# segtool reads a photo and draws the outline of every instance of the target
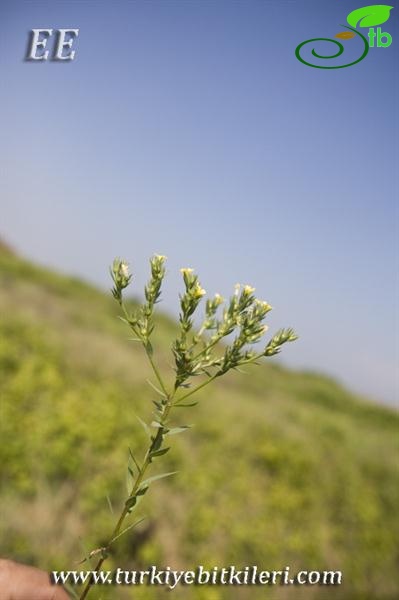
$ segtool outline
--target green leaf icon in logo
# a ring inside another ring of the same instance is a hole
[[[372,5],[361,8],[355,10],[350,13],[347,18],[347,22],[353,27],[373,27],[385,23],[389,19],[392,6],[384,5]]]

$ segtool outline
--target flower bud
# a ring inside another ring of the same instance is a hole
[[[130,274],[129,273],[129,267],[128,263],[122,262],[120,264],[119,271],[122,278],[129,278]]]
[[[127,262],[117,258],[113,262],[111,272],[116,288],[122,290],[128,286],[130,282],[132,276],[129,271],[129,265]]]
[[[248,295],[252,294],[255,290],[255,288],[249,285],[245,285],[243,289],[243,293],[246,295]]]

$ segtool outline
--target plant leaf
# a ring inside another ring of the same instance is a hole
[[[179,472],[177,471],[173,472],[169,472],[157,475],[150,477],[143,481],[141,485],[145,485],[146,486],[155,481],[158,480],[162,479],[175,474]]]
[[[146,379],[146,381],[150,386],[152,388],[161,396],[165,398],[166,398],[166,396],[164,392],[159,389],[148,379]]]
[[[159,402],[155,400],[152,400],[153,403],[156,408],[158,413],[161,413],[162,409],[162,404]]]
[[[78,564],[81,564],[85,562],[89,563],[92,568],[94,568],[94,564],[92,561],[92,556],[91,552],[89,552],[85,544],[82,539],[82,538],[79,537],[79,543],[83,551],[84,556],[83,560],[79,561]]]
[[[150,454],[160,449],[161,446],[163,441],[163,436],[162,429],[158,427],[156,435],[151,437],[152,442],[152,451]]]
[[[130,497],[126,500],[125,505],[127,509],[131,509],[136,505],[137,501],[137,497],[135,495]]]
[[[148,491],[149,487],[150,486],[143,486],[142,484],[136,493],[136,494],[138,497],[142,496]]]
[[[384,5],[371,5],[354,10],[347,16],[347,21],[352,27],[356,28],[357,26],[362,27],[373,27],[385,23],[389,19],[392,6]]]
[[[134,463],[140,475],[141,472],[141,469],[139,464],[135,457],[134,456],[132,451],[130,447],[129,448],[129,452],[130,456]]]
[[[167,453],[170,449],[170,447],[166,447],[168,448],[164,448],[151,452],[150,454],[150,458],[161,456]]]
[[[175,435],[183,432],[192,427],[191,425],[186,425],[188,426],[182,426],[173,428],[167,431],[168,432],[164,435]]]
[[[112,515],[114,515],[114,512],[111,500],[108,494],[106,497],[109,508]]]
[[[134,484],[135,480],[133,469],[128,464],[126,475],[126,485],[127,493],[130,494]]]
[[[135,495],[131,496],[126,500],[125,505],[128,510],[128,513],[130,513],[135,509],[137,508],[143,497],[148,488],[147,488],[141,493],[137,492]]]
[[[135,527],[139,524],[145,520],[145,516],[137,521],[131,524],[125,528],[115,537],[110,541],[109,545],[113,544],[115,541],[123,535],[129,530]]]

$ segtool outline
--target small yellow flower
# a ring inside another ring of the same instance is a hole
[[[206,290],[204,289],[198,284],[198,286],[193,290],[193,294],[195,298],[200,298],[206,294]]]
[[[194,270],[191,268],[181,268],[180,271],[183,275],[186,274],[188,275],[189,274],[193,273]]]
[[[255,288],[250,286],[251,285],[245,285],[243,290],[245,294],[245,295],[249,295],[253,293],[255,290]]]
[[[268,311],[272,310],[272,307],[268,302],[257,299],[256,301],[256,305],[257,304],[263,308],[264,310]]]

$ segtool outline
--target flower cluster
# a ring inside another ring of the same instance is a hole
[[[197,276],[192,268],[181,268],[185,290],[180,296],[180,331],[172,346],[175,364],[175,390],[184,387],[190,387],[190,379],[201,374],[214,379],[242,365],[252,363],[263,357],[269,357],[279,353],[283,344],[296,340],[297,336],[291,328],[282,329],[275,334],[262,351],[255,351],[255,347],[268,329],[264,322],[265,318],[273,308],[266,302],[255,297],[255,289],[249,285],[236,284],[234,292],[227,303],[219,294],[206,301],[204,320],[196,332],[194,328],[194,314],[206,292],[202,287]],[[159,300],[162,283],[165,273],[166,256],[156,255],[150,259],[151,277],[144,290],[145,301],[134,314],[128,314],[125,309],[126,320],[140,340],[146,345],[147,350],[152,351],[149,339],[154,327],[153,320],[154,305]],[[122,304],[122,291],[130,282],[131,277],[126,263],[116,258],[111,269],[114,283],[113,295]],[[229,344],[221,345],[222,339],[234,334],[236,335]]]
[[[140,333],[144,340],[149,341],[149,337],[153,330],[154,326],[152,317],[155,304],[158,302],[161,292],[162,281],[165,275],[165,266],[166,256],[162,255],[155,255],[150,259],[151,277],[144,289],[145,297],[145,302],[139,311],[136,317],[136,321],[138,325]]]
[[[121,304],[122,300],[122,292],[129,284],[131,282],[132,276],[129,271],[129,264],[126,262],[116,257],[110,269],[111,276],[115,285],[112,289],[112,293],[115,299]]]
[[[268,357],[277,354],[281,351],[281,346],[285,343],[294,341],[298,339],[298,337],[292,328],[288,328],[279,330],[273,337],[267,345],[264,351],[264,356]]]
[[[181,270],[185,287],[185,291],[180,297],[180,305],[181,309],[179,317],[180,327],[180,334],[173,344],[172,349],[174,356],[176,368],[176,372],[175,389],[178,389],[190,377],[198,374],[193,352],[195,346],[199,340],[199,336],[194,335],[193,342],[188,342],[188,335],[193,327],[193,321],[192,317],[206,291],[202,287],[192,268],[182,268]]]
[[[198,280],[198,276],[194,274],[193,269],[189,268],[183,268],[180,270],[182,274],[185,286],[185,293],[180,298],[181,311],[180,318],[181,327],[184,333],[188,333],[192,327],[192,321],[190,318],[195,311],[201,299],[206,293],[206,292],[201,286]]]
[[[255,289],[249,285],[236,284],[234,293],[222,311],[221,318],[218,318],[219,307],[225,304],[224,299],[218,294],[207,300],[205,308],[205,318],[200,328],[189,341],[188,334],[193,329],[193,319],[191,318],[197,307],[201,298],[205,293],[192,269],[182,269],[186,292],[181,298],[181,309],[180,317],[181,331],[172,348],[175,360],[176,378],[176,389],[182,385],[189,387],[188,381],[192,376],[205,375],[214,379],[241,365],[250,363],[262,357],[277,354],[284,343],[294,341],[297,337],[292,330],[282,330],[274,336],[263,352],[255,352],[252,347],[260,340],[268,328],[264,323],[265,317],[272,308],[268,303],[255,297]],[[219,342],[235,332],[236,336],[232,342],[225,347],[222,355],[218,354]],[[203,335],[208,331],[213,331],[213,335],[207,337]]]

